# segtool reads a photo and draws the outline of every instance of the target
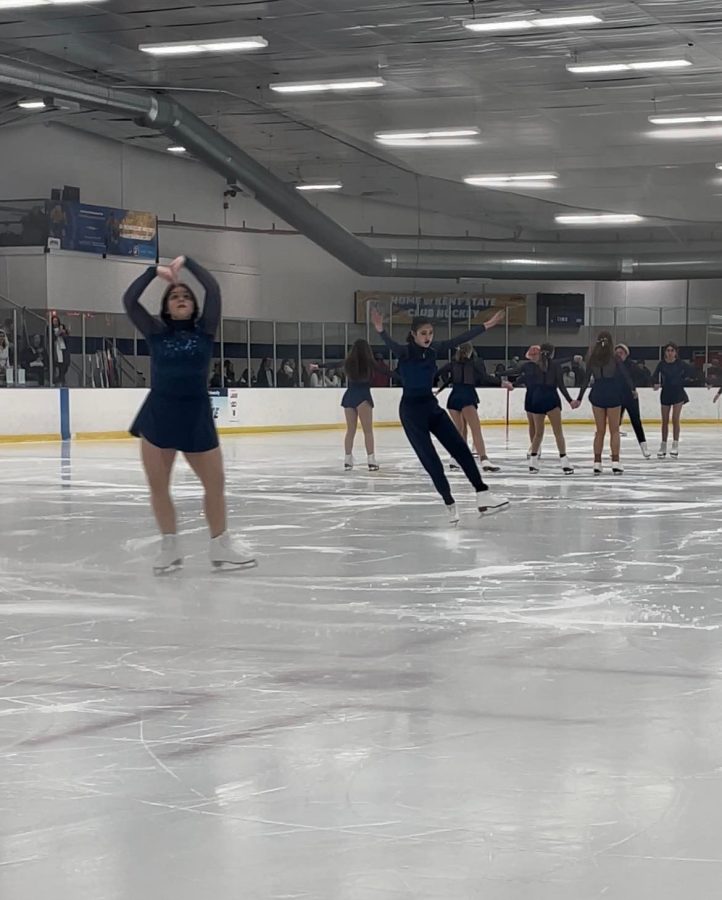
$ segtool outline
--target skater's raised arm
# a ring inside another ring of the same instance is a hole
[[[140,298],[157,274],[157,267],[154,265],[147,268],[143,274],[133,281],[123,295],[123,302],[126,313],[134,326],[145,337],[160,333],[164,327],[160,319],[150,314],[140,303]]]
[[[493,328],[505,319],[505,310],[499,310],[486,322],[475,327],[451,339],[444,341],[433,341],[432,345],[435,351],[442,355],[464,343],[470,342],[480,335]]]
[[[395,341],[386,331],[384,325],[384,318],[382,313],[374,306],[371,310],[371,319],[375,329],[385,344],[396,356],[400,358],[408,354],[408,347]]]

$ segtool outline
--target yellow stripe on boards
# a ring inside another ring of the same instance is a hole
[[[14,443],[37,442],[52,442],[61,440],[60,434],[57,433],[53,434],[32,434],[4,435],[0,434],[0,443]]]

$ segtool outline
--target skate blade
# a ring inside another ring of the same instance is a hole
[[[574,474],[574,469],[572,468],[570,469],[564,469],[562,470],[564,475],[570,475]]]
[[[168,566],[161,567],[153,566],[153,574],[157,577],[167,576],[181,569],[182,567],[182,560],[176,560]]]
[[[482,466],[482,471],[486,473],[497,473],[501,471],[501,468],[498,466],[484,466],[483,468]]]
[[[370,472],[376,472],[380,470],[380,466],[376,465],[369,465],[368,468]]]
[[[624,474],[623,470],[611,470],[613,471],[613,475],[618,476],[620,476]]]
[[[511,502],[507,501],[504,503],[496,506],[490,507],[478,507],[480,516],[487,516],[492,515],[505,510],[509,508]]]
[[[234,571],[254,568],[258,565],[257,560],[253,559],[240,563],[236,563],[224,561],[213,561],[212,566],[215,570],[224,571]]]
[[[674,453],[670,453],[670,458],[674,459],[678,459],[679,458],[679,454]]]

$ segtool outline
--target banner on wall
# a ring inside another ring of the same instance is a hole
[[[48,244],[61,249],[107,255],[133,257],[155,261],[158,254],[158,238],[157,217],[152,213],[93,205],[72,201],[49,203],[49,231]]]
[[[434,323],[448,323],[450,310],[452,323],[462,325],[470,322],[472,326],[482,323],[490,314],[498,309],[506,309],[510,325],[527,325],[527,297],[522,294],[494,294],[415,292],[410,293],[374,291],[356,291],[355,296],[356,324],[366,324],[367,308],[370,303],[376,304],[388,315],[391,310],[394,324],[409,323],[417,315],[427,316]]]

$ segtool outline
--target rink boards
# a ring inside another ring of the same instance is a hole
[[[146,389],[27,389],[5,389],[0,394],[0,441],[30,441],[68,439],[118,439],[128,436],[127,429],[147,393]],[[344,426],[344,412],[340,405],[343,389],[246,389],[228,390],[228,396],[211,396],[217,423],[220,432],[236,434],[294,430],[330,429]],[[481,421],[489,425],[522,424],[526,422],[524,407],[525,390],[484,389],[479,392],[481,401],[479,412]],[[693,387],[687,391],[691,401],[684,409],[684,419],[690,424],[720,424],[720,405],[712,402],[717,390]],[[376,424],[383,426],[397,426],[400,388],[374,389]],[[659,394],[643,388],[639,391],[643,421],[652,424],[660,419]],[[591,407],[586,399],[581,408],[572,412],[565,403],[564,418],[567,423],[591,423]],[[439,398],[443,405],[446,401],[447,393]]]

